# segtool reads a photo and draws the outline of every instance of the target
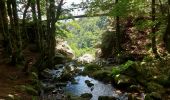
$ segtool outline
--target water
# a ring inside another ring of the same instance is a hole
[[[68,82],[67,86],[64,88],[65,92],[74,94],[75,95],[79,96],[84,93],[90,93],[94,96],[90,99],[93,100],[98,100],[98,97],[101,96],[113,96],[117,98],[119,99],[117,100],[128,100],[127,95],[127,93],[120,93],[122,92],[117,90],[110,84],[105,84],[102,82],[94,79],[88,76],[83,76],[79,75],[81,76],[76,76],[74,77],[76,82],[78,83],[76,84],[71,84],[71,82]],[[49,70],[49,71],[52,75],[53,79],[55,77],[60,77],[62,74],[65,67],[63,67],[65,66],[61,67],[56,70]],[[57,95],[56,97],[54,94],[54,96],[46,94],[47,95],[43,94],[44,96],[48,96],[44,99],[41,100],[56,100],[59,96]],[[85,82],[87,80],[89,80],[92,84],[93,82],[94,86],[90,87],[89,88]],[[80,66],[82,67],[76,67],[76,68],[81,70],[79,71],[83,71],[84,67]],[[68,66],[71,67],[71,70],[74,70],[75,69],[73,65],[71,64],[73,63],[70,63],[72,66]],[[51,84],[50,81],[45,81],[47,82],[43,82],[46,84]],[[67,67],[68,65],[69,65],[68,63]]]
[[[119,93],[121,92],[117,93],[116,92],[116,88],[115,90],[111,84],[105,84],[102,82],[96,80],[87,76],[78,76],[76,77],[75,78],[75,79],[77,83],[78,84],[74,84],[68,83],[66,87],[66,92],[72,93],[72,94],[80,96],[81,94],[86,93],[91,93],[93,96],[91,100],[98,100],[98,97],[101,96],[113,96],[119,98],[121,100],[127,100],[127,96],[124,94]],[[85,84],[85,80],[87,80],[92,81],[90,82],[94,84],[94,86],[92,87],[88,87],[86,83]]]

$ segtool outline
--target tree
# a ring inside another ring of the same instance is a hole
[[[165,47],[169,54],[170,52],[170,13],[168,13],[168,22],[167,20],[168,23],[166,29],[166,30],[163,36],[163,40],[165,45]],[[168,0],[168,5],[170,8],[170,0]]]
[[[152,23],[153,21],[154,25],[152,25],[152,50],[156,58],[159,58],[159,55],[157,51],[156,42],[156,34],[155,36],[156,32],[156,24],[155,23],[156,19],[155,21],[156,17],[155,4],[155,0],[152,0],[152,7],[151,5],[152,11]]]
[[[47,30],[48,34],[47,43],[48,44],[47,51],[47,57],[48,61],[47,59],[48,64],[46,65],[53,66],[54,64],[53,60],[55,56],[55,48],[56,44],[55,35],[56,27],[55,29],[55,24],[58,20],[61,14],[62,7],[63,3],[63,0],[60,0],[60,1],[57,8],[57,12],[55,12],[56,8],[55,10],[55,0],[51,0],[46,3],[49,3],[49,6],[47,6]]]
[[[22,48],[22,43],[20,31],[18,20],[17,7],[16,0],[7,0],[7,7],[8,15],[10,19],[10,27],[11,25],[10,30],[11,30],[9,34],[10,39],[9,40],[11,44],[10,43],[11,47],[11,51],[10,53],[12,57],[11,58],[11,62],[12,64],[21,63],[23,59]]]

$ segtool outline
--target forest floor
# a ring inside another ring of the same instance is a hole
[[[6,61],[4,55],[5,54],[3,49],[1,45],[0,48],[0,100],[7,100],[11,99],[13,100],[14,98],[18,100],[18,99],[21,100],[32,100],[32,96],[25,91],[24,90],[22,87],[23,86],[30,84],[31,80],[31,79],[30,75],[24,75],[26,74],[22,71],[24,67],[24,65],[16,66],[14,66],[10,64],[6,63]],[[35,62],[35,58],[37,57],[37,53],[35,53],[31,52],[27,47],[24,51],[24,57],[26,61],[30,59],[30,58],[34,60],[31,60],[31,62]]]
[[[17,67],[6,64],[0,64],[0,100],[4,100],[10,98],[20,98],[28,100],[31,100],[30,96],[31,98],[31,96],[26,93],[27,92],[21,90],[20,87],[22,85],[28,84],[30,80],[30,77],[24,75],[21,69],[22,68],[17,68]]]

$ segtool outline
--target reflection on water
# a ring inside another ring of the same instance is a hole
[[[93,96],[91,100],[98,100],[98,97],[101,96],[112,96],[119,97],[119,99],[123,100],[127,100],[127,96],[126,98],[125,94],[121,94],[123,96],[119,96],[121,95],[119,94],[116,94],[115,90],[116,91],[112,86],[111,84],[105,84],[101,82],[87,76],[78,76],[76,77],[75,78],[75,79],[78,84],[74,84],[68,83],[67,88],[66,86],[66,91],[75,94],[73,95],[77,95],[79,96],[84,93],[91,93]],[[93,88],[92,86],[91,88],[86,85],[85,80],[87,80],[92,81],[90,82],[94,84]]]

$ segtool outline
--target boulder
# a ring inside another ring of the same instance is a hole
[[[95,57],[98,58],[100,58],[102,53],[101,48],[97,48],[95,53]]]
[[[93,97],[91,93],[84,93],[83,95],[82,93],[80,97],[90,99]]]
[[[84,55],[78,58],[77,57],[77,62],[83,64],[93,63],[92,62],[96,59],[90,54],[84,54]]]
[[[85,84],[86,83],[88,87],[90,87],[94,86],[93,82],[92,84],[91,81],[87,80],[85,80]]]
[[[98,70],[94,72],[93,71],[92,77],[93,77],[98,80],[105,82],[110,82],[112,80],[111,71],[105,70]]]
[[[63,54],[65,56],[67,57],[65,58],[74,59],[75,55],[73,51],[69,45],[68,45],[67,41],[65,41],[61,39],[57,38],[56,41],[56,48],[55,46],[56,52]]]
[[[66,58],[63,54],[59,53],[56,53],[54,58],[54,62],[55,66],[57,64],[62,64],[66,62]]]
[[[130,77],[125,75],[119,74],[115,76],[114,79],[115,82],[118,88],[126,88],[133,84],[134,84],[134,80]]]

